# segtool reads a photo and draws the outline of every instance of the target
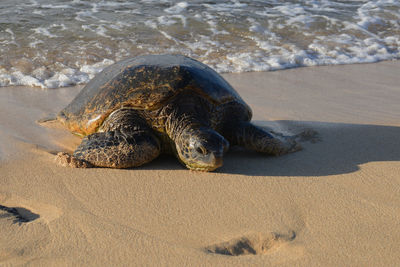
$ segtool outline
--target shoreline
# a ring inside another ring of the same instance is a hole
[[[400,105],[400,61],[386,61],[372,64],[309,67],[270,72],[258,72],[223,75],[251,107],[255,124],[293,135],[307,128],[318,132],[318,141],[302,141],[303,151],[280,157],[266,157],[252,152],[234,149],[225,156],[224,166],[216,172],[205,173],[186,170],[174,157],[163,156],[146,165],[134,169],[122,170],[98,168],[90,169],[63,168],[54,164],[54,154],[58,151],[73,151],[81,140],[61,128],[40,126],[35,121],[61,109],[78,93],[81,87],[44,90],[38,88],[16,87],[0,88],[0,206],[5,208],[0,209],[0,265],[85,265],[92,266],[131,263],[135,265],[166,265],[181,266],[194,265],[217,266],[320,266],[393,266],[400,262],[400,231],[398,224],[400,217]],[[230,256],[213,253],[217,251],[231,251],[240,241],[253,248],[256,255]]]

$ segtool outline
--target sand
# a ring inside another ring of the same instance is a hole
[[[302,141],[303,151],[280,157],[269,157],[236,148],[225,156],[224,166],[216,172],[206,173],[185,170],[174,157],[163,156],[144,166],[128,170],[102,169],[77,169],[60,167],[54,163],[54,154],[59,151],[72,151],[80,142],[79,138],[53,125],[41,126],[34,121],[62,109],[78,92],[81,87],[46,90],[22,87],[0,88],[0,265],[101,266],[382,266],[399,266],[400,260],[400,61],[371,64],[305,68],[263,73],[228,74],[224,76],[237,90],[252,108],[256,124],[294,135],[308,129],[318,132],[318,137]]]

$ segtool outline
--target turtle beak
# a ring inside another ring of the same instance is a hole
[[[185,164],[188,168],[192,170],[203,171],[213,171],[223,165],[223,151],[219,151],[221,152],[212,152],[201,156],[201,160],[200,161],[199,157],[197,162],[193,162],[190,164]]]
[[[210,157],[210,165],[214,166],[216,168],[214,169],[221,167],[223,164],[223,154],[219,155],[217,155],[211,154]]]
[[[207,158],[208,159],[203,158],[203,162],[202,166],[186,166],[190,169],[200,171],[213,171],[223,165],[223,155],[217,155],[217,156],[212,153],[210,153]]]
[[[209,170],[214,170],[222,166],[223,164],[223,159],[224,153],[228,150],[229,146],[229,143],[228,145],[223,147],[223,149],[221,149],[221,151],[212,152],[207,155],[207,156],[203,158],[203,162],[208,166]]]
[[[217,151],[212,152],[207,155],[207,159],[203,161],[205,161],[210,166],[212,166],[213,170],[214,170],[222,166],[223,164],[223,157],[225,153],[229,150],[229,142],[225,139],[223,139],[222,148]]]

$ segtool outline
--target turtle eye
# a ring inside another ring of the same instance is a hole
[[[207,154],[207,150],[202,146],[198,146],[197,148],[196,146],[196,151],[199,153],[203,155],[206,155]]]

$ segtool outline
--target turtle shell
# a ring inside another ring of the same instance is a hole
[[[190,90],[203,96],[216,105],[224,104],[230,102],[238,102],[244,106],[250,111],[250,109],[235,90],[218,74],[211,68],[193,59],[179,55],[148,55],[128,59],[118,62],[106,68],[88,83],[68,106],[59,113],[59,119],[63,121],[71,131],[85,135],[93,133],[112,112],[121,107],[130,107],[141,110],[151,110],[158,109],[173,97],[186,90]]]

